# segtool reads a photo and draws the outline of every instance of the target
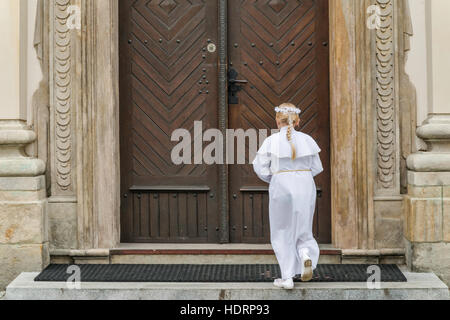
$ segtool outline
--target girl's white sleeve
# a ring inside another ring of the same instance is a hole
[[[272,174],[270,168],[271,164],[271,160],[270,156],[264,154],[260,154],[258,152],[253,162],[253,167],[255,172],[260,179],[268,183],[270,183],[272,176]]]
[[[259,149],[253,162],[253,167],[255,172],[260,179],[268,183],[270,183],[272,177],[271,166],[271,153],[269,152],[270,148],[269,144],[270,138],[267,138]]]
[[[323,167],[319,154],[314,154],[316,155],[312,156],[311,167],[313,177],[317,176],[319,174],[324,171]]]

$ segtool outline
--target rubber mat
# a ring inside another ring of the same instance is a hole
[[[265,264],[243,265],[206,265],[172,264],[168,265],[134,264],[123,265],[119,264],[103,265],[79,265],[80,282],[271,282],[275,279],[280,277],[280,270],[278,265]],[[366,282],[373,273],[373,265],[362,265],[324,264],[318,266],[314,273],[312,282]],[[47,281],[65,282],[72,276],[72,281],[75,267],[67,265],[58,265],[54,264],[49,266],[35,278],[35,281]],[[406,282],[407,280],[397,265],[374,265],[380,269],[380,282]],[[296,278],[295,281],[302,281]]]

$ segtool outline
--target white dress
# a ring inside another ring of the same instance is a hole
[[[291,146],[286,137],[287,127],[283,127],[279,133],[274,134],[266,139],[258,151],[253,163],[254,170],[260,179],[270,184],[269,189],[269,214],[271,243],[280,267],[283,279],[287,279],[303,273],[304,264],[302,260],[302,250],[306,250],[312,261],[313,270],[317,267],[320,251],[312,232],[317,192],[314,177],[324,170],[319,156],[320,148],[311,136],[295,130],[292,133],[292,141],[296,148],[296,159],[292,161],[292,151]],[[310,171],[298,171],[292,172],[292,170],[312,170]]]

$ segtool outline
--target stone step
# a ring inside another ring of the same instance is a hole
[[[224,245],[214,244],[122,244],[117,248],[102,251],[62,250],[55,250],[51,252],[51,263],[58,264],[98,264],[102,263],[123,264],[276,264],[277,260],[270,245],[246,244],[228,244]],[[394,250],[382,251],[376,250],[360,252],[343,250],[335,248],[330,245],[320,245],[321,252],[319,264],[328,264],[352,263],[361,264],[405,264],[404,251]]]
[[[434,273],[416,273],[404,272],[408,282],[398,283],[381,283],[379,288],[369,289],[365,283],[296,283],[294,290],[288,291],[274,287],[271,283],[119,283],[115,282],[105,283],[82,283],[80,289],[70,289],[65,282],[34,282],[33,280],[39,273],[23,273],[7,287],[5,300],[155,300],[449,300],[449,289]]]
[[[204,248],[200,249],[192,248],[162,249],[114,249],[110,250],[110,263],[117,264],[207,264],[278,264],[275,255],[271,247],[262,246],[258,248],[246,247],[248,248]],[[341,260],[341,250],[335,249],[321,249],[320,259],[319,263],[323,264],[328,263],[339,264]]]

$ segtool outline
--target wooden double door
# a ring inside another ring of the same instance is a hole
[[[314,224],[314,234],[320,243],[331,243],[330,180],[328,6],[328,0],[228,0],[228,9],[225,20],[220,18],[218,1],[204,0],[120,0],[120,52],[121,204],[121,242],[214,243],[227,241],[235,243],[270,243],[268,211],[268,186],[256,177],[250,164],[249,152],[246,152],[246,164],[207,164],[201,156],[211,142],[202,140],[204,131],[226,125],[230,129],[275,129],[274,107],[284,102],[292,102],[303,110],[301,117],[301,131],[310,134],[318,143],[322,150],[321,157],[325,171],[316,178],[318,198]],[[172,149],[181,142],[172,140],[173,131],[185,128],[184,144],[189,146],[191,163],[173,164]],[[220,86],[225,79],[219,79],[219,54],[227,57],[228,85],[227,108],[220,107]],[[220,27],[227,25],[227,49],[220,48],[218,43]]]

